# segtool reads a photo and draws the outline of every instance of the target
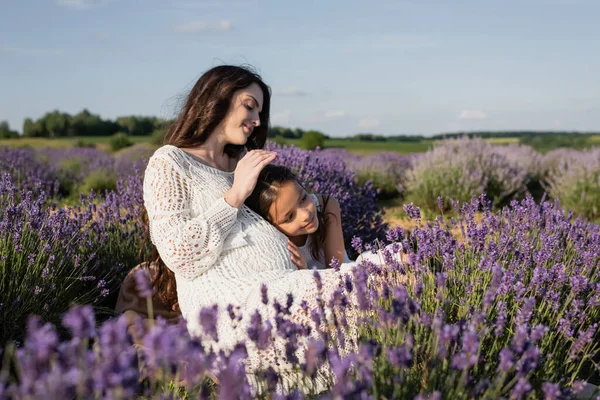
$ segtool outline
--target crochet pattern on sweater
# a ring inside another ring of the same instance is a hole
[[[150,159],[145,173],[143,189],[144,203],[148,213],[151,239],[164,262],[175,273],[179,304],[190,334],[209,340],[200,323],[199,316],[202,309],[216,304],[218,308],[217,340],[212,347],[228,351],[239,341],[245,341],[248,349],[250,370],[276,364],[281,368],[287,364],[277,359],[277,354],[285,354],[282,341],[276,338],[272,349],[260,351],[248,340],[247,327],[251,316],[258,309],[264,320],[273,318],[273,299],[285,306],[288,293],[292,294],[294,301],[291,311],[294,321],[313,326],[309,311],[317,307],[318,291],[312,270],[298,270],[291,261],[286,237],[270,224],[244,205],[238,209],[225,202],[223,195],[233,184],[234,173],[222,171],[208,166],[177,147],[166,145],[157,150]],[[356,263],[344,264],[339,272],[330,269],[318,271],[321,275],[323,299],[327,300],[340,284],[343,277]],[[229,303],[238,308],[243,318],[234,325],[227,310]],[[260,287],[263,283],[268,287],[269,305],[262,304]],[[308,304],[308,312],[300,306],[303,300]]]

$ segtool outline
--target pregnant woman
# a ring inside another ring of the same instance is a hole
[[[157,150],[150,159],[144,176],[144,204],[148,214],[150,237],[166,267],[175,274],[179,307],[191,334],[207,338],[199,319],[200,311],[206,307],[218,305],[217,342],[212,346],[225,350],[231,349],[238,341],[247,341],[247,325],[254,310],[259,310],[264,318],[273,318],[273,306],[262,303],[261,286],[266,285],[270,298],[285,304],[288,293],[293,294],[294,302],[290,309],[292,320],[311,324],[310,309],[317,307],[318,289],[311,270],[299,270],[291,259],[287,236],[243,204],[255,187],[260,171],[276,158],[276,153],[262,150],[267,137],[270,106],[270,90],[258,75],[245,68],[234,66],[218,66],[204,73],[191,90],[180,114],[166,136],[166,144]],[[339,285],[340,275],[349,271],[353,264],[345,264],[341,270],[327,269],[321,271],[323,297],[327,299]],[[273,352],[249,348],[248,367],[266,366],[275,363]],[[243,318],[238,327],[233,326],[227,310],[229,303],[239,308]]]

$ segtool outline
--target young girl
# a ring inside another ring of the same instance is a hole
[[[274,165],[266,165],[259,175],[255,189],[245,202],[248,207],[268,221],[289,238],[288,247],[291,253],[291,260],[300,269],[314,268],[323,269],[329,267],[334,258],[341,263],[350,261],[345,250],[341,222],[340,206],[337,200],[326,195],[308,194],[298,180],[295,174],[286,167]]]

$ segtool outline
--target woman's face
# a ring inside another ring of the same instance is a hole
[[[319,228],[316,206],[308,194],[296,181],[286,183],[277,190],[276,198],[269,208],[269,219],[274,226],[288,237],[297,236],[314,233]]]
[[[263,92],[258,84],[254,83],[249,86],[234,92],[227,115],[220,124],[223,129],[218,129],[224,136],[224,141],[229,144],[241,145],[245,144],[252,133],[254,128],[260,126],[260,119],[259,114],[262,110],[263,104]]]

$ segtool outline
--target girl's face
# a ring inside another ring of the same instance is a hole
[[[318,229],[319,225],[316,206],[311,198],[308,194],[296,181],[286,183],[277,190],[276,198],[269,208],[269,219],[276,228],[289,237],[304,235],[313,233]]]
[[[222,137],[227,144],[244,145],[252,133],[254,128],[261,124],[259,114],[262,110],[263,100],[263,92],[258,84],[254,83],[249,86],[234,92],[228,112],[224,120],[220,123],[224,137]]]

